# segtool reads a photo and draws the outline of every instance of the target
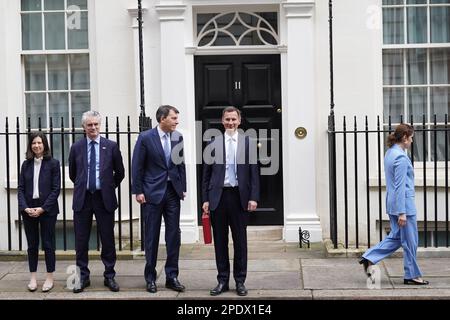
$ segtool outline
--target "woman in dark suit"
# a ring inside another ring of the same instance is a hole
[[[28,255],[29,269],[31,273],[31,278],[28,286],[28,290],[34,292],[37,288],[36,274],[38,262],[39,240],[39,230],[41,236],[44,250],[47,272],[46,280],[42,287],[42,292],[49,292],[53,287],[53,273],[55,270],[55,227],[57,215],[59,213],[58,198],[60,191],[60,165],[58,160],[52,159],[47,138],[42,132],[35,132],[30,134],[27,147],[26,158],[22,165],[20,173],[18,189],[18,195],[19,209],[22,214],[24,223],[24,227],[28,245]]]

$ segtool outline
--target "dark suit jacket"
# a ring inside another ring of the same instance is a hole
[[[60,193],[60,188],[61,184],[60,177],[60,164],[58,160],[50,158],[51,159],[43,159],[40,170],[39,177],[39,200],[43,203],[42,208],[48,215],[57,215],[59,212],[58,197]],[[29,208],[33,197],[34,164],[34,159],[24,160],[21,168],[18,187],[18,195],[19,209],[22,213],[27,208]]]
[[[177,131],[172,132],[171,137],[171,142],[172,156],[169,162],[169,166],[167,166],[160,138],[156,126],[155,128],[142,132],[139,136],[134,149],[132,165],[132,194],[144,194],[147,202],[153,204],[159,204],[162,200],[166,191],[167,185],[167,177],[169,176],[175,190],[180,199],[183,199],[183,192],[186,192],[186,176],[183,149],[183,136]]]
[[[202,189],[202,196],[203,202],[209,202],[209,206],[210,210],[215,210],[219,204],[221,197],[224,184],[225,174],[225,147],[224,136],[222,135],[211,141],[208,146],[209,150],[213,150],[212,154],[214,161],[209,164],[204,162],[203,166]],[[256,150],[255,148],[251,149],[249,137],[239,133],[238,138],[238,147],[236,156],[237,160],[237,172],[238,184],[242,208],[246,212],[249,200],[259,201],[260,182],[259,181],[259,169],[257,163],[251,164],[250,150]]]
[[[116,142],[101,137],[99,146],[100,158],[100,171],[99,175],[101,191],[105,208],[110,212],[114,212],[118,206],[115,190],[123,179],[125,174],[121,153]],[[70,178],[74,184],[73,205],[72,207],[74,211],[81,211],[84,204],[85,194],[87,190],[88,169],[87,148],[87,139],[83,138],[72,145],[69,156],[69,174]]]

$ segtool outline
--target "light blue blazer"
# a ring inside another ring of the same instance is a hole
[[[388,214],[397,216],[404,213],[408,216],[415,216],[417,212],[415,204],[414,175],[414,170],[411,161],[403,149],[395,143],[392,147],[387,150],[384,160],[386,183],[386,209]]]

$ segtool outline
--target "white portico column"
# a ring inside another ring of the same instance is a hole
[[[286,73],[284,77],[285,81],[285,99],[283,109],[283,170],[284,192],[284,237],[287,242],[299,241],[299,227],[310,232],[310,242],[317,242],[322,241],[322,232],[317,210],[316,199],[316,155],[315,150],[316,136],[316,108],[314,96],[314,64],[314,1],[298,0],[290,2],[283,3],[282,7],[286,21],[286,26],[287,53],[284,60]],[[295,131],[299,126],[307,129],[307,136],[303,139],[296,138]]]
[[[182,232],[182,243],[192,243],[198,241],[197,206],[196,171],[195,158],[195,111],[188,108],[188,88],[187,81],[193,81],[193,79],[187,79],[186,71],[189,67],[189,57],[192,61],[192,55],[187,58],[185,47],[185,32],[186,24],[185,15],[187,7],[180,1],[162,1],[154,7],[159,16],[160,24],[160,32],[161,56],[160,67],[161,81],[160,85],[161,89],[161,104],[167,104],[175,106],[180,112],[178,129],[183,133],[184,139],[184,152],[186,164],[187,186],[187,196],[185,200],[181,202],[181,212],[180,225]]]

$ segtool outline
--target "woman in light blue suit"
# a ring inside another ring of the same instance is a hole
[[[385,166],[386,188],[386,209],[390,220],[391,232],[386,238],[375,246],[366,251],[358,263],[362,264],[367,275],[371,275],[368,271],[369,266],[375,264],[394,253],[398,248],[403,247],[404,267],[404,284],[421,285],[426,285],[430,282],[422,279],[422,274],[417,263],[416,254],[418,243],[418,236],[416,215],[414,183],[414,170],[410,160],[407,155],[406,150],[411,146],[413,139],[414,131],[413,127],[407,124],[400,124],[390,136],[389,134],[387,143],[389,148],[386,153],[384,161]]]

